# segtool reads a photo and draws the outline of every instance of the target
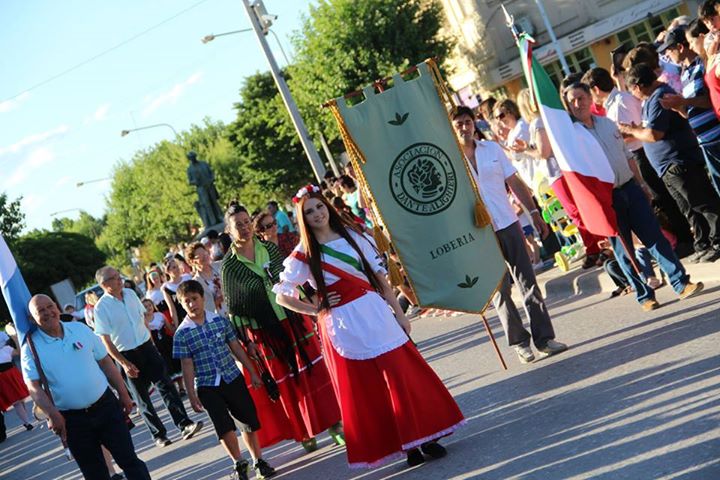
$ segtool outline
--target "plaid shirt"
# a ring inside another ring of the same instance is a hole
[[[698,138],[700,144],[717,141],[720,136],[720,124],[712,108],[688,107],[687,111],[690,124]],[[697,57],[691,64],[684,68],[681,77],[683,85],[682,96],[686,98],[693,98],[699,96],[707,95],[708,91],[704,80],[705,68],[701,58]]]
[[[208,387],[219,386],[221,378],[225,383],[230,383],[241,373],[236,364],[229,347],[228,343],[237,339],[235,330],[228,320],[211,312],[206,311],[204,325],[199,325],[187,317],[182,322],[176,332],[173,341],[173,358],[192,358],[195,371],[195,387]]]

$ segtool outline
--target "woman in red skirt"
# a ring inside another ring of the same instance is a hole
[[[295,198],[301,243],[284,263],[285,269],[280,275],[281,282],[274,287],[278,303],[294,311],[309,315],[319,314],[318,321],[326,360],[340,404],[350,468],[375,467],[406,454],[408,464],[414,466],[424,462],[424,454],[432,458],[444,457],[447,451],[436,440],[448,435],[464,423],[463,415],[443,383],[422,357],[408,336],[411,327],[386,279],[379,255],[369,239],[344,222],[315,186],[302,188]],[[308,282],[318,292],[319,306],[300,299],[296,288]]]
[[[261,370],[267,371],[277,384],[280,395],[276,401],[271,401],[265,389],[249,389],[258,413],[261,428],[258,432],[260,447],[266,447],[286,439],[300,441],[308,452],[317,449],[315,435],[326,429],[337,444],[344,445],[341,431],[339,407],[312,320],[284,309],[276,303],[272,287],[283,268],[284,256],[274,243],[262,241],[255,237],[252,222],[245,208],[233,202],[224,217],[234,243],[222,261],[222,288],[230,319],[237,327],[239,336],[250,357],[256,360]]]
[[[5,412],[12,406],[28,432],[34,428],[29,421],[29,417],[23,400],[28,397],[29,393],[20,372],[14,365],[11,358],[19,354],[14,342],[9,336],[4,333],[0,332],[0,366],[0,411]]]

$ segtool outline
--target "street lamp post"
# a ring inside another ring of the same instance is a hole
[[[252,28],[244,28],[246,29],[234,30],[235,31],[226,32],[218,34],[211,34],[207,35],[201,39],[202,43],[206,44],[218,37],[235,34],[252,31]]]
[[[155,124],[136,128],[130,129],[125,129],[121,131],[121,136],[124,137],[133,132],[148,129],[160,127],[166,127],[171,129],[176,137],[179,136],[177,132],[170,124],[164,123]]]
[[[272,75],[298,135],[318,182],[322,181],[325,169],[315,146],[312,141],[284,78],[281,72],[265,38],[265,34],[269,27],[271,20],[264,11],[264,7],[261,0],[257,0],[251,5],[249,0],[242,0],[245,7],[253,29],[269,64]]]
[[[106,177],[102,178],[77,182],[76,187],[81,187],[87,184],[99,182],[104,181],[112,180],[112,177]]]
[[[69,208],[71,209],[67,209],[54,212],[50,213],[50,216],[54,217],[55,216],[62,213],[65,213],[73,211],[82,211],[82,209],[80,208]]]

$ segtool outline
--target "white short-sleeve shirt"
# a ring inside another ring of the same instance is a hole
[[[503,229],[518,221],[517,217],[507,197],[505,180],[518,172],[508,159],[500,145],[494,142],[484,140],[476,142],[475,161],[476,170],[473,170],[473,176],[492,221],[493,227],[495,231]]]

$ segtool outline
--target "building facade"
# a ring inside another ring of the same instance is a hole
[[[473,106],[477,101],[477,96],[484,97],[491,94],[502,96],[514,96],[524,85],[518,51],[501,8],[502,3],[513,16],[516,24],[535,39],[534,54],[557,85],[565,77],[536,0],[442,0],[446,18],[445,34],[456,38],[457,46],[448,62],[450,73],[448,81],[463,103]],[[641,41],[653,41],[672,19],[680,15],[696,16],[698,1],[694,0],[542,0],[547,15],[571,71],[583,71],[596,66],[610,69],[610,52],[622,43],[636,44]]]

